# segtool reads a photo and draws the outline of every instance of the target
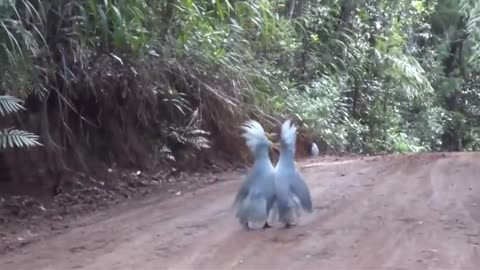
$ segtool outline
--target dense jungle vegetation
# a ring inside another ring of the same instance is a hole
[[[247,118],[259,119],[269,130],[278,128],[279,121],[291,116],[302,125],[301,133],[307,149],[313,139],[323,153],[360,153],[438,151],[474,151],[480,149],[480,0],[362,0],[208,0],[0,0],[0,7],[0,162],[3,176],[43,170],[53,173],[66,167],[87,168],[99,161],[127,166],[141,166],[153,160],[176,166],[192,160],[207,160],[213,157],[236,160],[243,149],[238,127]]]

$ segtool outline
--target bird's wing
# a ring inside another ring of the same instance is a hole
[[[248,196],[249,190],[251,186],[253,177],[251,176],[253,175],[248,175],[247,178],[242,184],[235,197],[233,205],[235,206],[241,201],[242,201]]]
[[[309,189],[301,174],[297,171],[296,173],[296,177],[295,181],[292,181],[291,186],[291,190],[294,195],[299,199],[300,203],[302,206],[302,208],[308,212],[312,212],[312,210],[313,210],[311,197]]]

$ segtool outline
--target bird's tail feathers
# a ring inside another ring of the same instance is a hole
[[[296,220],[300,217],[302,207],[299,198],[291,194],[288,198],[284,198],[279,200],[276,200],[272,208],[271,215],[271,219],[276,221],[280,221],[282,223],[295,224]]]
[[[279,212],[278,205],[277,201],[275,201],[272,206],[269,217],[268,218],[268,224],[272,224],[279,219]]]
[[[243,201],[239,202],[236,216],[240,221],[240,223],[244,224],[250,222],[260,223],[264,223],[268,219],[267,208],[267,201],[265,197],[259,192],[252,189]]]

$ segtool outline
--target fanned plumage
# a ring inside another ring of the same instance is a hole
[[[260,123],[254,120],[249,120],[245,122],[246,123],[242,126],[242,130],[245,132],[241,136],[245,138],[247,145],[252,153],[253,154],[258,148],[262,148],[262,146],[266,146],[268,151],[269,144],[268,137],[267,139],[266,134],[263,128]]]
[[[280,157],[275,169],[275,183],[276,201],[274,206],[276,218],[288,227],[296,224],[296,219],[300,214],[300,208],[307,212],[312,212],[313,208],[309,189],[301,174],[296,167],[294,158],[295,156],[296,134],[297,129],[291,122],[289,119],[283,123],[281,130]]]
[[[267,223],[269,214],[275,200],[274,183],[274,169],[269,157],[268,152],[271,142],[269,141],[263,128],[257,121],[249,120],[242,127],[244,132],[242,135],[245,139],[248,146],[255,159],[253,166],[244,182],[237,193],[235,199],[234,204],[237,208],[236,216],[244,228],[249,229],[253,224],[260,223],[265,227],[269,227]]]

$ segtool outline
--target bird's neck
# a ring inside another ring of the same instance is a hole
[[[291,151],[291,149],[281,149],[281,150],[278,163],[280,163],[282,167],[283,166],[289,166],[294,165],[294,159],[295,159],[294,155],[294,151]]]
[[[257,152],[255,156],[254,166],[255,165],[260,165],[267,164],[271,164],[271,162],[267,151],[263,151],[261,152]]]

